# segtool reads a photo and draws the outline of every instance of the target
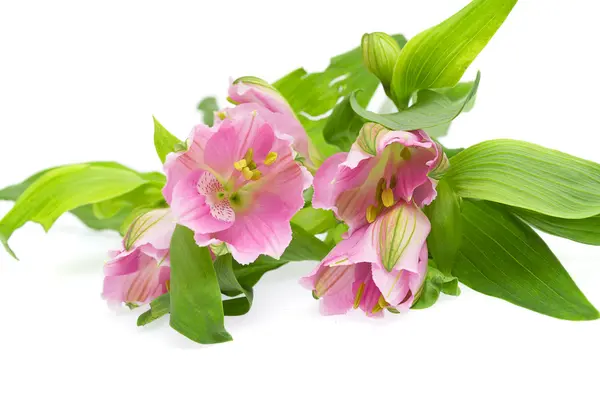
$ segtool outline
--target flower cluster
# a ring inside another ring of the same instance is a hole
[[[224,245],[238,263],[249,264],[263,254],[278,259],[293,239],[289,220],[304,206],[303,192],[313,183],[313,177],[298,159],[309,160],[309,139],[287,102],[274,88],[255,78],[245,78],[233,83],[228,93],[237,106],[217,111],[214,126],[201,125],[195,126],[185,144],[186,150],[169,154],[164,167],[167,178],[163,193],[170,208],[150,212],[140,217],[132,224],[123,241],[123,249],[107,264],[104,295],[108,300],[135,303],[145,303],[166,292],[169,285],[169,239],[177,223],[193,230],[198,246]],[[426,240],[431,225],[421,209],[436,197],[436,182],[431,176],[445,168],[448,162],[440,147],[423,131],[392,131],[374,123],[365,123],[349,152],[332,155],[315,171],[313,207],[333,211],[338,219],[350,227],[344,238],[302,283],[321,299],[323,314],[335,314],[359,307],[369,315],[381,315],[383,310],[407,311],[418,296],[427,271],[428,256]]]

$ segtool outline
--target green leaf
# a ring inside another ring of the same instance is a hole
[[[212,126],[214,122],[214,113],[219,110],[219,105],[218,107],[217,101],[215,97],[207,97],[202,99],[196,108],[203,114],[203,123],[209,126]]]
[[[463,223],[463,243],[453,273],[464,284],[479,292],[506,300],[512,303],[552,317],[569,320],[596,320],[600,315],[578,288],[562,265],[543,241],[531,228],[503,208],[491,203],[465,200],[462,207]]]
[[[70,211],[74,215],[90,228],[97,230],[112,230],[123,233],[123,224],[128,225],[128,216],[131,216],[136,207],[140,207],[144,210],[148,211],[152,208],[163,205],[164,200],[159,189],[163,187],[166,179],[163,174],[156,172],[138,173],[141,177],[149,182],[126,194],[100,203],[102,208],[106,206],[113,201],[120,203],[122,199],[126,199],[131,203],[127,205],[121,204],[124,207],[110,217],[101,212],[101,217],[97,216],[98,211],[96,204],[83,206]],[[16,201],[21,194],[34,182],[46,173],[57,168],[61,168],[66,166],[61,166],[45,170],[35,174],[19,184],[13,185],[0,190],[0,200]],[[91,162],[86,165],[115,168],[135,173],[137,172],[120,164],[113,162]],[[152,194],[158,195],[155,197],[149,196]],[[156,197],[160,195],[160,199]]]
[[[354,111],[361,117],[369,121],[375,122],[393,130],[408,130],[423,129],[428,130],[428,128],[446,125],[454,119],[473,101],[479,85],[480,77],[479,71],[477,76],[471,87],[471,90],[464,96],[460,98],[453,98],[441,91],[427,90],[423,90],[419,92],[416,103],[409,108],[392,114],[379,114],[368,111],[357,102],[353,94],[350,99],[350,103]]]
[[[179,144],[181,141],[160,124],[157,119],[153,117],[154,125],[154,142],[156,151],[163,165],[168,154],[174,151],[175,145]]]
[[[234,271],[234,265],[240,267],[238,263],[234,261],[231,254],[225,254],[217,258],[214,263],[214,268],[216,272],[221,292],[227,295],[230,293],[235,293],[234,295],[241,293],[244,295],[243,300],[234,299],[230,300],[225,300],[223,305],[225,315],[243,315],[239,312],[247,313],[251,307],[253,299],[253,293],[252,288],[244,287],[238,280]],[[237,300],[233,304],[238,306],[234,307],[231,306],[233,300]],[[242,303],[242,300],[246,303],[245,305],[237,303]]]
[[[323,135],[323,130],[326,126],[329,113],[338,103],[340,98],[345,97],[356,90],[362,90],[357,99],[358,104],[364,107],[369,103],[379,83],[378,79],[367,70],[363,63],[361,47],[358,47],[350,51],[332,58],[330,64],[325,71],[310,74],[302,68],[296,70],[272,84],[287,100],[299,119],[319,154],[311,154],[312,161],[318,165],[326,158],[338,152],[338,147],[326,142]],[[406,43],[406,39],[401,35],[395,35],[394,38],[401,47]]]
[[[417,301],[413,304],[412,309],[423,309],[428,308],[435,304],[439,298],[441,292],[449,295],[456,296],[460,295],[460,289],[458,286],[458,278],[446,275],[437,269],[435,262],[430,260],[429,262],[427,274]]]
[[[349,151],[352,144],[355,140],[363,124],[363,120],[354,112],[350,103],[350,97],[347,97],[336,106],[323,129],[323,135],[327,143],[334,145],[343,151]]]
[[[491,140],[472,146],[452,158],[446,177],[457,194],[462,197],[487,200],[530,210],[540,213],[561,218],[574,219],[588,218],[600,214],[600,165],[560,152],[525,142],[513,140]]]
[[[46,173],[30,185],[17,200],[14,206],[4,217],[0,222],[0,240],[10,254],[16,257],[8,245],[8,241],[14,231],[29,221],[38,222],[47,231],[63,213],[85,205],[95,203],[119,196],[133,190],[147,182],[137,173],[122,169],[84,164],[56,168]]]
[[[292,224],[292,241],[279,260],[266,256],[261,256],[253,263],[246,266],[242,265],[238,266],[234,265],[235,273],[239,283],[246,287],[253,287],[263,275],[267,272],[278,268],[289,262],[305,261],[309,260],[314,261],[319,261],[327,255],[331,248],[313,235],[298,226]]]
[[[345,223],[341,223],[336,226],[332,228],[328,231],[326,236],[325,243],[329,248],[332,248],[340,242],[341,242],[343,234],[347,232],[349,228]]]
[[[419,34],[410,40],[402,51],[394,69],[391,88],[392,95],[399,109],[406,108],[414,92],[423,89],[451,87],[457,84],[468,67],[489,41],[502,24],[518,0],[474,0],[459,12],[443,22]]]
[[[434,202],[424,210],[425,211],[431,223],[431,231],[427,240],[428,248],[440,271],[445,274],[450,275],[461,245],[462,233],[462,221],[460,205],[460,198],[458,198],[446,180],[442,178],[437,185],[437,196]]]
[[[532,226],[540,230],[555,236],[566,238],[574,241],[590,245],[600,246],[600,215],[593,216],[588,218],[580,219],[568,219],[553,217],[522,209],[516,208],[511,208],[510,211]]]
[[[449,88],[434,89],[435,91],[444,95],[452,101],[457,101],[467,96],[472,91],[475,81],[470,82],[459,82],[456,86]],[[425,129],[429,136],[433,138],[440,138],[447,135],[451,126],[451,121],[443,124],[431,127]],[[465,105],[461,113],[471,111],[475,104],[476,98],[476,92]]]
[[[309,206],[302,209],[297,213],[294,216],[290,222],[303,229],[307,232],[313,235],[323,233],[334,227],[339,223],[331,210],[315,209]]]
[[[150,302],[150,309],[143,313],[139,316],[137,322],[137,326],[143,326],[160,318],[170,313],[170,293],[166,293],[156,298]]]
[[[208,248],[197,246],[194,240],[194,232],[182,226],[177,226],[173,235],[170,248],[171,266],[171,310],[170,323],[171,327],[190,339],[199,343],[207,344],[225,342],[233,339],[225,329],[223,308],[220,289],[216,274]]]

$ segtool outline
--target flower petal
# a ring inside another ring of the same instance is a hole
[[[254,200],[251,208],[242,214],[236,215],[236,219],[230,228],[214,234],[214,238],[227,243],[234,258],[241,264],[247,264],[255,261],[259,255],[264,254],[279,259],[293,238],[290,223],[290,211],[284,202],[275,194],[264,192],[258,195]]]
[[[162,191],[168,204],[170,204],[172,197],[172,192],[176,184],[191,171],[205,168],[204,159],[205,146],[209,138],[213,135],[213,131],[208,127],[204,125],[197,125],[191,132],[187,141],[189,148],[187,151],[178,153],[169,153],[164,166],[164,170],[167,176],[167,183]]]
[[[226,221],[215,218],[211,213],[211,208],[207,202],[207,198],[199,192],[198,184],[203,174],[211,174],[202,170],[198,170],[190,173],[176,185],[173,191],[173,198],[171,204],[171,209],[175,218],[179,224],[183,225],[191,229],[197,233],[211,233],[225,230],[233,225],[234,221]]]
[[[388,271],[405,269],[411,272],[418,272],[419,257],[422,248],[430,231],[430,222],[422,211],[413,204],[399,202],[396,206],[376,219],[368,228],[363,246],[370,247],[371,251],[365,250],[365,254],[373,255],[377,254],[376,260],[364,260],[377,264]]]

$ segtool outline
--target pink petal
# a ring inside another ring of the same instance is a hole
[[[290,223],[290,211],[280,197],[274,194],[265,192],[259,194],[255,199],[249,210],[242,214],[236,215],[236,219],[230,228],[214,234],[214,238],[228,244],[234,258],[243,265],[254,261],[262,254],[268,255],[277,259],[281,256],[291,241],[292,235]]]
[[[168,204],[170,204],[174,187],[179,181],[190,172],[197,169],[204,169],[204,149],[209,138],[213,135],[213,131],[208,127],[204,125],[197,125],[192,131],[187,141],[189,148],[186,152],[172,153],[168,154],[164,167],[164,170],[167,176],[167,183],[162,191]]]
[[[392,209],[380,216],[369,226],[365,235],[363,245],[365,249],[363,253],[371,257],[376,254],[376,259],[363,260],[371,262],[388,270],[394,269],[399,270],[405,269],[411,272],[417,273],[419,269],[419,257],[423,246],[430,231],[430,224],[424,213],[413,204],[399,202]]]
[[[124,247],[129,248],[134,246],[138,247],[146,244],[150,244],[157,249],[169,249],[171,238],[175,228],[176,223],[170,209],[166,208],[164,209],[158,209],[150,211],[142,215],[132,222],[123,239]]]
[[[187,227],[198,233],[211,233],[225,230],[233,225],[234,221],[225,221],[215,218],[211,213],[211,208],[207,202],[207,198],[199,192],[198,184],[203,174],[210,174],[200,169],[189,174],[176,185],[173,191],[173,196],[171,204],[171,209],[178,223]]]

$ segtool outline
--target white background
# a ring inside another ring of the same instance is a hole
[[[10,242],[22,261],[16,262],[0,251],[0,398],[5,399],[62,399],[190,398],[337,398],[599,399],[600,321],[576,323],[552,319],[465,289],[459,298],[444,297],[432,308],[376,321],[356,313],[335,317],[320,317],[317,303],[296,281],[313,267],[312,263],[291,265],[267,275],[256,287],[256,304],[248,315],[225,321],[236,341],[211,347],[194,344],[170,329],[166,318],[142,329],[135,326],[137,313],[111,311],[101,299],[102,266],[108,250],[119,247],[117,234],[92,232],[67,214],[46,235],[38,225],[29,224],[15,234]],[[172,132],[183,138],[201,118],[194,108],[201,97],[212,94],[224,98],[230,76],[256,75],[272,81],[302,64],[313,71],[326,67],[328,58],[358,45],[363,31],[399,32],[411,36],[452,14],[466,4],[466,0],[323,1],[163,1],[4,1],[0,2],[0,187],[17,182],[43,168],[66,163],[111,159],[144,171],[161,168],[152,146],[153,114]],[[480,68],[482,81],[475,110],[456,121],[446,145],[465,146],[490,138],[515,138],[527,140],[599,162],[598,93],[598,7],[594,1],[521,0],[504,26],[467,73],[469,79]],[[600,308],[600,250],[553,237],[547,240],[588,298]],[[12,204],[0,202],[0,217]]]

